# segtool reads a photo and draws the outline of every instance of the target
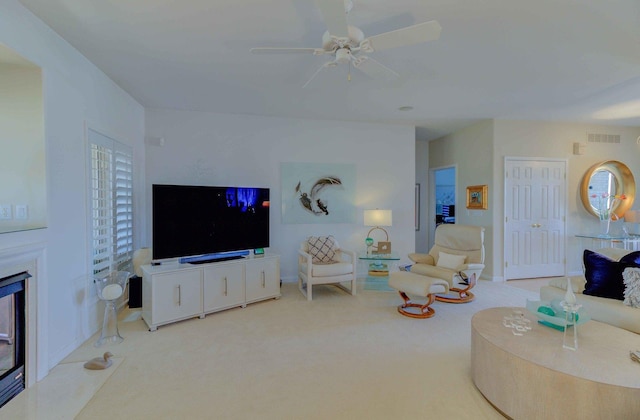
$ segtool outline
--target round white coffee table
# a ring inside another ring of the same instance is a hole
[[[578,351],[562,348],[563,333],[538,324],[535,316],[523,308],[490,308],[477,313],[472,317],[471,372],[475,385],[490,403],[504,414],[515,419],[562,418],[596,419],[611,418],[640,418],[640,364],[632,361],[628,351],[640,349],[640,335],[599,322],[589,321],[578,327]],[[523,311],[526,317],[531,320],[532,330],[518,337],[502,324],[503,316],[512,314],[515,309]]]

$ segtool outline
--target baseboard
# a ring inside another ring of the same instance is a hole
[[[480,276],[481,281],[482,280],[485,280],[493,282],[504,282],[505,280],[503,276],[491,276],[484,273]]]
[[[284,283],[297,283],[298,279],[297,276],[281,276],[281,281]]]

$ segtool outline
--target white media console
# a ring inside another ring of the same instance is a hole
[[[206,314],[236,307],[245,307],[250,303],[280,297],[280,261],[278,255],[266,254],[262,256],[249,256],[241,259],[200,264],[181,264],[176,261],[155,266],[142,265],[143,281],[142,317],[152,332],[159,326],[195,317],[204,318]]]

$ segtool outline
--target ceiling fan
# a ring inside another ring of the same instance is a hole
[[[322,38],[322,48],[273,48],[265,47],[251,48],[251,52],[257,54],[286,54],[297,53],[319,55],[330,55],[334,58],[322,65],[302,87],[306,87],[322,70],[338,66],[340,64],[348,64],[374,78],[395,79],[399,77],[397,73],[367,55],[374,52],[402,46],[413,45],[438,39],[442,28],[438,22],[433,20],[365,38],[364,33],[358,28],[347,23],[346,15],[351,9],[353,5],[351,0],[315,0],[316,5],[320,10],[327,29]],[[351,80],[349,71],[348,80]]]

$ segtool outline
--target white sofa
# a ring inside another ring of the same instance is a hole
[[[585,312],[590,315],[593,320],[602,322],[640,334],[640,308],[635,308],[630,306],[624,305],[622,300],[611,299],[582,294],[585,288],[586,280],[584,276],[571,278],[572,286],[578,301],[582,306]],[[567,285],[566,278],[556,278],[551,280],[547,286],[540,287],[540,300],[545,301],[549,301],[555,299],[563,299],[566,291]],[[604,248],[595,251],[617,261],[623,256],[630,252],[619,248]]]

